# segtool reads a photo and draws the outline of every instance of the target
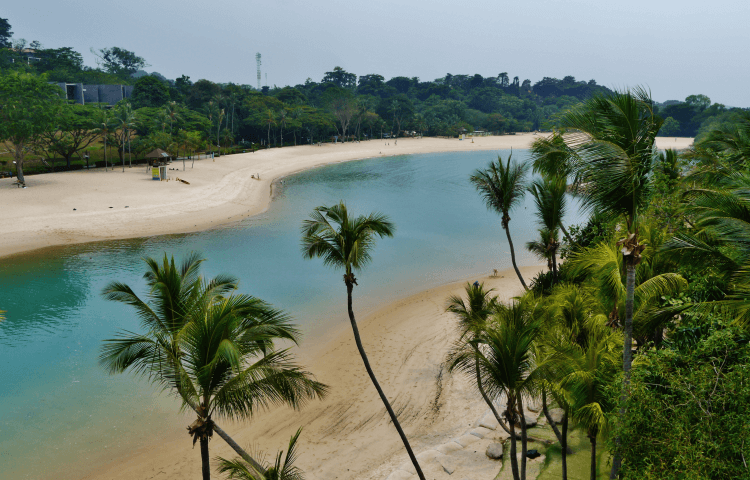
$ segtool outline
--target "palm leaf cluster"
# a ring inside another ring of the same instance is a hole
[[[202,279],[199,268],[202,260],[192,253],[179,266],[165,255],[162,262],[146,259],[148,269],[144,277],[147,287],[146,300],[139,298],[128,285],[114,282],[105,287],[103,294],[107,300],[125,303],[134,309],[141,322],[142,333],[122,332],[114,338],[105,341],[99,361],[110,374],[130,370],[149,379],[180,398],[184,408],[194,409],[199,418],[188,428],[195,442],[200,439],[204,464],[204,478],[208,478],[208,439],[213,435],[215,418],[247,418],[271,406],[284,404],[298,409],[310,400],[323,397],[328,389],[296,363],[290,349],[278,349],[275,344],[279,341],[298,343],[300,334],[287,315],[255,297],[235,293],[238,281],[231,276],[221,275],[209,280]]]

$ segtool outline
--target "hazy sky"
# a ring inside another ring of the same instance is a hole
[[[280,85],[303,83],[309,77],[316,81],[336,65],[359,75],[377,73],[389,78],[398,75],[434,80],[448,73],[494,76],[501,72],[535,82],[546,76],[561,78],[566,75],[616,88],[641,84],[651,88],[654,100],[682,99],[698,92],[728,106],[750,107],[750,0],[554,0],[394,1],[331,0],[325,3],[296,0],[217,0],[213,1],[135,0],[116,2],[104,0],[28,1],[4,2],[0,15],[11,23],[15,38],[40,41],[45,47],[70,46],[83,54],[88,65],[95,64],[89,49],[116,46],[134,51],[152,66],[145,69],[173,78],[186,73],[193,81],[204,78],[214,81],[256,84],[255,52],[262,53],[263,84]]]

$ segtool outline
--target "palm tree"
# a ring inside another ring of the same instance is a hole
[[[131,129],[135,128],[137,118],[131,107],[130,103],[126,103],[126,104],[115,110],[113,121],[116,128],[120,130],[121,150],[123,154],[123,173],[124,171],[124,155],[125,141],[127,137],[128,145],[130,144],[130,139]],[[132,156],[129,161],[130,163],[130,167],[132,167]]]
[[[526,480],[526,464],[527,436],[523,405],[523,396],[535,393],[537,384],[542,380],[543,366],[537,364],[534,354],[534,345],[542,331],[542,321],[532,314],[533,300],[515,300],[509,305],[497,304],[492,319],[484,330],[469,342],[473,347],[473,351],[465,349],[457,352],[451,359],[449,368],[461,370],[472,376],[478,359],[482,384],[490,398],[498,398],[502,395],[506,395],[506,410],[503,414],[510,428],[511,442],[510,456],[512,473],[515,480]],[[518,468],[516,426],[521,428],[521,469]]]
[[[113,126],[113,122],[106,109],[100,109],[97,120],[97,133],[103,137],[104,143],[104,151],[105,167],[105,171],[107,171],[107,136],[110,132]]]
[[[626,290],[626,309],[624,317],[623,382],[621,415],[625,415],[625,405],[628,395],[632,362],[632,324],[636,266],[640,261],[640,255],[645,246],[639,242],[639,214],[647,204],[651,187],[650,175],[656,154],[655,138],[664,121],[654,113],[650,93],[641,87],[592,97],[581,105],[573,108],[560,116],[560,125],[566,131],[565,142],[575,154],[577,172],[583,186],[580,192],[583,208],[595,209],[604,214],[626,217],[627,235],[620,243],[627,273]],[[621,456],[616,452],[610,478],[614,478],[619,475]]]
[[[310,399],[322,397],[326,392],[326,386],[315,381],[295,363],[289,349],[277,350],[274,344],[278,339],[298,343],[299,334],[286,315],[258,299],[247,295],[229,294],[237,288],[237,279],[224,275],[206,281],[200,276],[199,267],[202,260],[193,253],[178,267],[165,255],[161,265],[154,259],[147,259],[148,270],[144,277],[148,288],[147,301],[142,300],[125,284],[113,282],[106,286],[103,292],[105,299],[127,304],[135,308],[146,334],[123,332],[113,339],[105,340],[100,359],[102,366],[111,374],[131,370],[178,395],[185,406],[194,410],[199,417],[188,428],[194,443],[200,440],[203,479],[210,479],[208,441],[215,431],[258,471],[264,473],[262,466],[240,448],[214,421],[212,417],[245,418],[273,405],[286,404],[298,409]]]
[[[279,122],[281,130],[280,137],[280,147],[283,147],[283,130],[288,120],[288,114],[287,110],[283,109],[282,108],[279,112]]]
[[[302,430],[300,427],[290,440],[289,444],[285,457],[282,452],[278,452],[274,465],[264,465],[265,470],[265,474],[261,475],[250,465],[248,465],[240,459],[230,460],[219,457],[218,459],[220,463],[219,472],[223,474],[227,474],[227,478],[231,480],[305,480],[302,471],[293,465],[297,457],[296,444]]]
[[[173,101],[166,104],[165,111],[166,115],[169,119],[170,123],[170,136],[173,132],[173,125],[174,121],[179,120],[182,118],[180,114],[181,108],[180,104]]]
[[[539,229],[539,239],[526,242],[526,247],[528,251],[535,254],[538,258],[547,262],[548,270],[553,273],[555,282],[557,282],[557,270],[556,253],[560,245],[558,235],[557,229],[551,231],[546,228]]]
[[[608,328],[602,323],[597,323],[595,327],[591,328],[586,339],[585,345],[571,344],[559,346],[557,362],[564,373],[559,384],[565,392],[573,417],[579,426],[585,429],[591,445],[590,480],[597,480],[597,462],[596,455],[597,437],[608,428],[607,414],[612,410],[608,394],[618,370],[619,347],[622,343],[621,334]]]
[[[273,111],[269,109],[266,110],[264,122],[268,125],[268,127],[267,148],[270,148],[270,132],[271,126],[276,124],[276,121],[275,116]]]
[[[344,271],[343,279],[347,290],[347,309],[357,348],[370,378],[387,410],[392,421],[421,480],[425,480],[424,475],[397,418],[372,369],[362,344],[352,305],[352,291],[357,282],[353,271],[360,270],[371,261],[371,252],[375,244],[375,237],[392,237],[396,228],[384,214],[372,213],[367,216],[350,217],[344,201],[331,207],[322,206],[316,208],[309,219],[302,224],[302,253],[304,257],[310,259],[318,257],[323,259],[324,264]]]
[[[514,248],[509,230],[510,212],[522,201],[525,190],[524,180],[528,169],[526,164],[511,163],[512,154],[508,156],[507,162],[503,164],[502,159],[499,155],[497,162],[491,162],[485,170],[477,169],[469,179],[483,198],[487,208],[502,216],[501,224],[506,233],[510,249],[512,263],[519,279],[525,290],[529,290],[516,263]]]

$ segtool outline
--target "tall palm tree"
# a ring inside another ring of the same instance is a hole
[[[618,361],[620,354],[619,349],[622,342],[621,334],[608,328],[602,323],[597,323],[595,327],[590,328],[584,346],[572,343],[560,345],[556,361],[563,372],[559,384],[565,392],[570,409],[577,424],[585,430],[591,444],[590,479],[597,480],[597,437],[609,427],[607,415],[612,409],[609,392],[619,369]]]
[[[279,452],[273,465],[264,465],[265,469],[264,475],[258,473],[256,469],[242,461],[241,459],[229,460],[219,457],[220,466],[218,471],[223,474],[227,474],[227,479],[234,480],[304,480],[303,472],[299,468],[294,465],[297,457],[296,444],[301,433],[301,428],[291,437],[285,457],[282,452]]]
[[[96,122],[97,124],[97,133],[103,137],[104,143],[104,150],[105,168],[105,172],[108,169],[107,164],[107,137],[112,129],[114,125],[112,118],[110,116],[108,111],[104,109],[101,109],[98,114]]]
[[[502,395],[506,396],[507,402],[504,416],[510,428],[511,440],[510,460],[514,480],[526,480],[526,472],[527,432],[523,406],[523,396],[535,393],[537,384],[541,381],[544,366],[537,364],[534,354],[534,345],[542,331],[542,321],[532,314],[532,306],[528,300],[515,300],[509,305],[497,304],[492,319],[483,330],[470,342],[475,348],[471,351],[465,349],[456,352],[451,360],[449,368],[462,370],[468,375],[473,375],[477,359],[480,367],[481,382],[490,398],[498,398]],[[521,465],[519,470],[517,455],[517,426],[521,431]]]
[[[567,182],[564,176],[545,176],[541,179],[534,180],[529,187],[529,191],[532,195],[537,209],[536,215],[541,225],[551,231],[559,228],[563,233],[569,243],[573,242],[563,223],[563,219],[567,211]]]
[[[182,117],[180,113],[182,109],[180,104],[174,101],[167,103],[165,108],[165,112],[170,122],[170,135],[173,134],[173,123],[178,120],[181,120]]]
[[[115,110],[113,121],[115,128],[120,130],[120,136],[121,150],[123,154],[122,160],[123,162],[123,173],[124,171],[124,154],[126,140],[130,145],[131,130],[135,128],[137,119],[136,115],[133,111],[130,103],[126,103],[126,104]],[[130,167],[132,167],[132,156],[130,159]]]
[[[286,126],[288,119],[288,114],[289,112],[285,109],[281,109],[279,112],[279,119],[278,121],[280,125],[281,130],[280,133],[280,147],[283,147],[283,131],[285,126]]]
[[[528,251],[535,254],[538,258],[547,262],[548,270],[554,274],[554,282],[557,282],[557,268],[556,255],[560,244],[557,229],[551,231],[546,228],[539,229],[539,238],[526,243],[526,247]]]
[[[636,266],[640,261],[640,255],[645,247],[639,240],[639,214],[647,204],[651,188],[651,172],[656,155],[655,138],[664,121],[654,113],[650,92],[640,87],[633,89],[595,96],[560,116],[560,125],[566,133],[564,141],[574,153],[576,170],[582,185],[580,192],[583,207],[593,209],[605,214],[625,217],[627,234],[620,244],[627,274],[626,289],[626,305],[623,328],[624,338],[623,360],[622,417],[626,414],[624,406],[628,395],[632,362],[632,324]],[[616,451],[610,478],[618,477],[621,461],[621,456]]]
[[[502,216],[501,224],[506,233],[511,254],[512,263],[519,279],[525,290],[529,290],[516,263],[514,248],[509,230],[510,212],[519,205],[523,198],[525,190],[525,185],[524,181],[529,167],[525,164],[511,163],[512,153],[504,164],[500,155],[496,162],[491,162],[485,170],[477,169],[469,179],[482,197],[488,209],[493,211]]]
[[[344,202],[329,207],[323,206],[315,208],[310,218],[302,224],[302,253],[305,258],[322,258],[325,265],[344,270],[343,280],[347,291],[347,309],[356,345],[370,379],[375,387],[394,425],[421,480],[426,480],[423,473],[395,413],[376,378],[362,344],[353,309],[353,287],[358,284],[353,271],[360,270],[371,261],[371,252],[375,244],[376,237],[392,237],[396,228],[384,214],[372,213],[366,216],[351,217]]]
[[[123,332],[113,339],[105,340],[99,362],[110,373],[120,373],[129,370],[144,376],[163,388],[177,394],[185,406],[194,410],[198,417],[188,430],[193,437],[193,443],[200,441],[203,479],[210,479],[208,442],[215,430],[254,468],[263,474],[263,467],[245,452],[215,424],[213,417],[244,418],[272,405],[285,404],[298,408],[311,399],[323,397],[327,389],[295,364],[289,349],[277,350],[274,344],[278,339],[298,343],[299,333],[284,314],[259,299],[246,295],[231,294],[237,287],[236,279],[223,275],[207,281],[200,276],[199,267],[202,260],[193,253],[179,267],[165,255],[162,264],[153,259],[147,259],[148,271],[144,276],[148,289],[146,302],[138,297],[128,285],[113,281],[102,291],[105,299],[127,304],[134,307],[146,333]]]

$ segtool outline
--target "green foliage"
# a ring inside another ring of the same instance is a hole
[[[638,368],[634,370],[628,407],[630,415],[621,429],[625,478],[670,480],[675,479],[749,479],[750,473],[746,465],[748,448],[750,444],[750,425],[747,421],[750,411],[750,345],[730,329],[723,329],[685,350],[664,350],[648,352],[640,358]]]
[[[92,48],[92,53],[98,57],[104,65],[105,71],[112,74],[120,76],[131,75],[144,68],[148,65],[145,60],[134,53],[125,49],[118,47],[106,48],[95,51]]]
[[[672,117],[667,117],[664,122],[659,132],[659,136],[674,136],[678,134],[681,130],[679,121],[676,120]]]
[[[160,107],[164,105],[170,100],[169,89],[161,80],[153,76],[147,75],[136,80],[130,100],[136,109],[146,107]]]

